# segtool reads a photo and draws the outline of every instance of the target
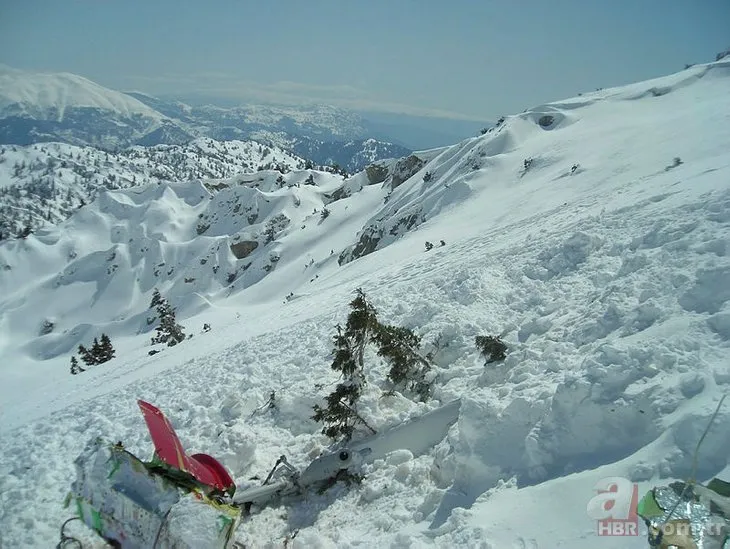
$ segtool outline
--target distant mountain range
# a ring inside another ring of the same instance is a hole
[[[34,73],[0,66],[0,143],[22,145],[55,141],[80,146],[90,146],[115,151],[131,146],[180,145],[202,136],[222,141],[251,139],[285,148],[320,165],[338,165],[350,172],[358,171],[374,160],[403,157],[416,148],[427,148],[444,145],[475,134],[484,123],[377,113],[359,113],[331,106],[308,106],[304,107],[252,105],[225,107],[203,104],[195,106],[172,99],[160,98],[137,92],[124,93],[106,88],[80,76],[66,73]]]

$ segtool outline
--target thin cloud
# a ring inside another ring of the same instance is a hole
[[[295,82],[286,80],[272,83],[264,83],[238,79],[230,74],[217,72],[185,74],[135,75],[125,79],[129,85],[143,89],[152,94],[162,94],[199,95],[229,100],[296,106],[326,104],[348,109],[384,112],[421,116],[439,117],[466,120],[477,120],[477,117],[440,109],[432,109],[401,103],[381,100],[366,91],[347,84],[326,85]]]

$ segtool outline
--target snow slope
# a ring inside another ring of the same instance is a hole
[[[599,537],[585,509],[598,479],[619,475],[646,486],[688,476],[695,446],[730,378],[730,62],[718,61],[666,77],[541,106],[510,117],[491,132],[447,148],[418,153],[413,161],[386,164],[377,184],[364,172],[342,183],[327,173],[314,185],[303,184],[308,172],[293,172],[283,185],[266,172],[260,182],[243,177],[214,187],[191,183],[106,193],[59,229],[0,246],[0,285],[0,357],[3,373],[0,414],[0,535],[7,546],[46,547],[56,543],[59,523],[72,513],[60,506],[73,476],[72,461],[89,438],[102,434],[146,458],[152,449],[134,399],[143,398],[165,409],[187,447],[220,457],[240,485],[254,484],[283,453],[297,466],[306,466],[328,443],[308,416],[336,379],[328,364],[335,323],[344,322],[353,289],[363,287],[385,321],[411,327],[428,342],[438,341],[436,401],[418,405],[404,395],[383,396],[385,367],[374,354],[367,356],[369,385],[358,410],[378,430],[460,396],[463,402],[458,423],[432,452],[415,458],[402,451],[367,466],[360,488],[341,487],[261,510],[245,521],[236,536],[249,547],[280,547],[289,536],[289,547],[640,548],[646,539]],[[154,283],[179,307],[180,319],[194,339],[151,357],[143,319]],[[699,478],[730,477],[730,408],[723,408],[700,453]],[[112,335],[118,358],[75,377],[68,375],[68,348],[103,331]],[[244,259],[231,258],[230,244],[284,213],[291,222]],[[505,363],[485,365],[473,343],[482,334],[502,334],[510,349]],[[218,275],[250,260],[254,264],[229,284]],[[44,317],[56,321],[52,333],[37,335]],[[276,390],[276,409],[262,406]],[[250,224],[242,213],[247,208],[258,217]],[[217,274],[208,270],[211,260],[223,265]],[[201,335],[202,323],[211,323],[212,331]]]

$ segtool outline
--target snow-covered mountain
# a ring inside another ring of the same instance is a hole
[[[0,65],[0,80],[2,91],[0,95],[0,113],[3,117],[10,116],[27,116],[37,118],[51,118],[62,121],[70,109],[84,108],[113,111],[128,118],[144,117],[160,123],[162,117],[155,111],[129,95],[107,89],[83,77],[68,73],[38,73],[23,71]]]
[[[320,165],[339,165],[350,173],[360,171],[373,161],[409,155],[410,150],[403,146],[371,137],[370,125],[362,116],[347,110],[330,106],[315,105],[298,107],[251,105],[226,108],[208,105],[190,106],[178,101],[166,101],[141,93],[129,93],[134,97],[174,119],[193,132],[221,140],[240,139],[252,139],[289,150]]]
[[[275,145],[281,148],[292,151],[296,155],[312,160],[316,164],[326,166],[338,166],[348,173],[355,173],[380,160],[398,158],[410,154],[410,150],[402,146],[373,139],[359,139],[346,142],[329,142],[309,137],[292,137],[285,133],[260,130],[251,134],[252,138],[258,141]]]
[[[352,172],[363,169],[370,158],[380,159],[400,156],[411,152],[403,146],[372,139],[362,117],[354,112],[329,106],[283,107],[254,105],[226,108],[207,105],[190,106],[178,101],[168,101],[140,93],[123,93],[105,88],[80,76],[64,73],[37,73],[22,71],[0,65],[0,143],[22,145],[44,142],[59,142],[81,146],[89,145],[115,151],[134,145],[183,144],[202,136],[224,141],[235,140],[265,140],[269,146],[281,146],[320,165],[335,163]]]
[[[385,321],[412,328],[435,355],[434,400],[419,404],[383,383],[386,365],[374,352],[366,355],[368,386],[357,411],[377,430],[461,397],[460,419],[441,443],[423,456],[400,451],[366,466],[360,487],[337,486],[254,512],[235,535],[247,547],[336,547],[541,547],[627,549],[646,547],[646,537],[599,537],[586,509],[600,479],[622,476],[641,490],[690,475],[695,448],[730,380],[730,62],[722,60],[668,76],[539,106],[509,117],[491,131],[457,144],[375,164],[348,179],[318,171],[260,172],[203,182],[164,183],[104,192],[58,227],[0,243],[0,432],[0,531],[7,546],[39,547],[55,545],[60,523],[74,512],[61,506],[74,474],[72,462],[89,438],[100,435],[146,458],[153,451],[134,400],[142,397],[166,410],[187,447],[220,457],[241,487],[255,484],[284,453],[296,467],[305,466],[329,444],[310,415],[338,377],[330,370],[333,327],[345,320],[353,290],[363,288]],[[150,357],[147,315],[154,287],[169,298],[192,339]],[[730,407],[724,405],[698,454],[697,479],[730,478]],[[67,372],[71,351],[103,332],[112,336],[118,357],[75,377]],[[473,341],[481,334],[500,334],[509,347],[506,361],[485,365]],[[93,536],[79,528],[74,532],[89,543]],[[265,406],[273,390],[276,408]]]
[[[242,134],[249,137],[249,132],[281,132],[290,137],[307,138],[327,142],[342,143],[374,138],[379,141],[397,144],[410,150],[429,148],[451,144],[469,136],[478,134],[480,130],[493,124],[483,120],[465,120],[435,116],[369,111],[354,111],[327,105],[274,106],[270,105],[236,105],[233,101],[213,96],[183,96],[165,99],[138,92],[127,92],[132,96],[166,116],[182,122],[207,128],[208,136],[225,139],[230,133],[240,138]]]
[[[234,141],[220,142],[205,138],[200,138],[183,145],[158,145],[151,147],[136,146],[116,152],[107,152],[91,147],[81,147],[57,143],[45,143],[26,146],[0,145],[0,240],[15,236],[28,229],[36,230],[46,225],[63,221],[80,206],[92,202],[100,191],[119,189],[151,183],[173,182],[234,177],[239,174],[254,173],[260,170],[277,170],[283,173],[304,168],[307,162],[283,149],[251,141]]]
[[[326,141],[342,142],[362,137],[367,130],[365,121],[358,115],[348,110],[325,105],[300,106],[244,105],[225,108],[209,104],[192,106],[178,101],[166,100],[138,92],[128,92],[129,96],[143,103],[170,118],[191,126],[214,138],[226,138],[226,132],[239,131],[247,134],[260,130],[277,131],[296,136],[307,136]]]
[[[48,141],[60,141],[71,144],[100,146],[106,148],[116,148],[152,140],[158,143],[179,143],[190,139],[190,135],[172,121],[131,96],[105,88],[80,76],[66,73],[39,73],[20,71],[0,64],[0,142],[24,145]]]

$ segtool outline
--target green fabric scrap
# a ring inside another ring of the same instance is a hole
[[[655,499],[653,490],[650,490],[640,501],[637,506],[637,512],[639,516],[646,519],[650,519],[663,516],[665,512],[658,504]]]
[[[219,534],[223,533],[223,532],[228,530],[231,526],[233,522],[231,518],[224,515],[218,515],[218,530]]]
[[[100,533],[103,531],[102,518],[99,512],[92,508],[90,508],[91,513],[93,525],[93,529]]]
[[[84,515],[81,498],[76,497],[75,500],[76,507],[77,513],[79,518],[84,519]]]

